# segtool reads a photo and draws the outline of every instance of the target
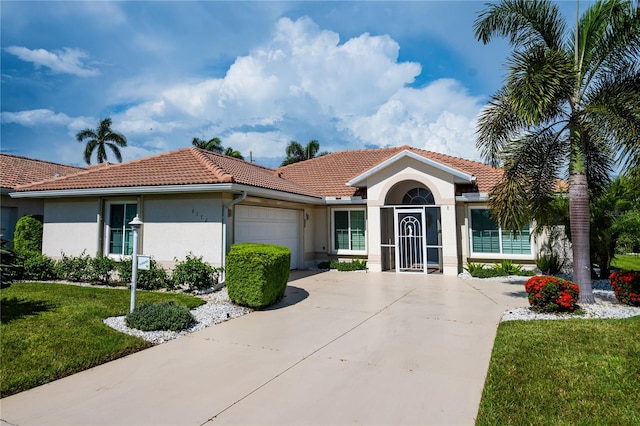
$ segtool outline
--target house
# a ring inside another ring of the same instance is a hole
[[[9,195],[18,186],[79,172],[84,168],[70,166],[38,160],[10,154],[0,153],[0,216],[3,239],[12,240],[17,220],[21,217],[27,215],[44,215],[44,203],[42,199],[32,198],[23,198],[13,199]]]
[[[139,240],[139,252],[152,256],[165,267],[170,267],[191,252],[215,266],[224,265],[225,255],[232,243],[250,241],[281,244],[291,248],[291,269],[313,267],[321,260],[359,258],[368,260],[369,271],[458,274],[467,261],[492,262],[501,259],[511,259],[518,263],[533,262],[538,246],[526,227],[517,236],[501,230],[487,210],[487,193],[501,178],[503,171],[481,163],[405,146],[399,147],[338,152],[273,170],[233,158],[190,147],[129,162],[84,170],[74,174],[16,187],[11,195],[17,200],[44,200],[44,222],[43,253],[54,258],[63,255],[102,254],[118,258],[132,254],[132,230],[128,223],[137,215],[144,223]]]

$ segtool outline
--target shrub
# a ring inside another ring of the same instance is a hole
[[[473,274],[471,274],[473,277],[478,278],[490,278],[503,276],[505,275],[501,272],[497,271],[496,269],[492,267],[493,268],[485,268],[476,270]]]
[[[611,274],[609,280],[616,296],[619,302],[627,305],[640,306],[640,271],[621,271],[619,272],[615,272]]]
[[[345,262],[333,261],[329,264],[331,269],[336,269],[339,271],[346,271],[367,270],[367,265],[366,267],[367,262],[364,260],[360,260],[356,259],[350,262]]]
[[[32,215],[30,216],[23,216],[17,221],[14,233],[14,249],[17,253],[32,252],[42,253],[42,239],[43,231],[42,216],[38,215]]]
[[[188,253],[185,260],[177,263],[173,272],[172,279],[174,287],[182,287],[186,286],[190,290],[211,288],[217,281],[217,270],[203,261],[201,257],[195,257],[192,253]]]
[[[492,268],[499,276],[520,275],[522,271],[522,265],[514,265],[511,260],[504,259],[499,262],[495,264]]]
[[[532,309],[538,312],[559,312],[566,311],[571,312],[575,310],[579,294],[579,290],[578,285],[570,281],[556,277],[546,276],[535,276],[529,279],[525,284],[525,288],[528,294],[528,299]]]
[[[59,278],[71,281],[78,282],[89,281],[91,277],[90,262],[91,260],[84,250],[81,255],[76,257],[65,255],[67,254],[62,253],[62,258],[56,264],[56,274]]]
[[[240,243],[232,246],[227,258],[226,269],[227,273],[226,281],[229,297],[234,303],[255,308],[270,306],[282,298],[286,289],[289,275],[290,261],[290,249],[286,247],[277,245],[252,243]]]
[[[331,265],[331,262],[327,261],[321,261],[323,262],[319,262],[317,266],[319,270],[320,269],[330,269]]]
[[[561,271],[563,263],[560,259],[554,252],[549,252],[551,253],[541,254],[535,261],[537,267],[540,272],[546,275],[555,275]]]
[[[104,256],[99,256],[89,260],[88,264],[89,264],[90,271],[88,275],[89,281],[94,282],[98,282],[107,286],[111,281],[112,276],[115,271],[116,262],[112,259],[108,257]]]
[[[477,277],[476,273],[477,274],[482,272],[479,272],[485,270],[484,264],[478,263],[467,262],[467,266],[463,268],[472,276]]]
[[[14,251],[7,247],[9,242],[0,235],[0,288],[8,288],[16,278],[18,273],[18,268],[16,264],[16,257]]]
[[[172,288],[172,282],[167,273],[166,270],[159,266],[155,260],[151,259],[149,270],[138,270],[138,275],[136,284],[138,289],[150,290],[154,290],[162,288]],[[116,267],[120,281],[126,283],[130,283],[132,276],[132,259],[127,259],[118,263]]]
[[[19,258],[20,263],[22,267],[21,270],[21,278],[27,280],[51,280],[56,278],[55,261],[48,257],[37,252],[30,252],[22,253]]]
[[[124,318],[128,327],[146,331],[162,330],[179,331],[185,329],[194,321],[194,317],[186,306],[169,302],[143,304],[136,308]]]

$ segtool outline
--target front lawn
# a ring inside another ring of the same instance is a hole
[[[130,292],[122,289],[97,288],[48,283],[15,283],[1,292],[0,355],[0,394],[4,397],[66,376],[149,347],[149,342],[118,332],[103,324],[103,318],[127,314],[130,302]],[[191,308],[204,303],[201,299],[182,294],[137,291],[137,303],[150,302],[173,301]]]
[[[611,266],[623,270],[640,271],[640,256],[634,255],[623,255],[617,254],[611,262]]]
[[[501,323],[498,330],[476,424],[481,425],[592,425],[640,425],[640,406],[638,398],[638,385],[640,378],[640,316],[627,319],[532,321],[511,321]]]

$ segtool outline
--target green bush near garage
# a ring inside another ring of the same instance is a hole
[[[230,299],[236,304],[256,308],[263,308],[271,305],[280,300],[283,296],[288,283],[291,253],[289,248],[280,245],[249,243],[239,243],[233,245],[226,259],[226,283]]]

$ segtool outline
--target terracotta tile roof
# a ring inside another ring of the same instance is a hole
[[[3,188],[13,189],[18,186],[53,178],[57,175],[62,176],[77,173],[85,168],[64,165],[5,153],[0,153],[0,186]]]
[[[359,188],[345,186],[346,182],[387,160],[405,149],[477,178],[477,187],[480,192],[487,192],[501,179],[502,171],[482,163],[409,147],[400,147],[337,152],[310,160],[282,167],[276,170],[256,165],[230,157],[191,147],[119,164],[106,164],[86,169],[72,168],[75,174],[17,186],[16,191],[33,191],[114,188],[124,187],[236,183],[290,193],[317,197],[328,196],[342,197],[358,195],[362,192]]]
[[[191,147],[123,163],[103,165],[99,167],[92,167],[75,174],[45,181],[19,186],[17,191],[68,190],[152,186],[236,183],[297,194],[320,197],[316,192],[280,177],[274,170],[245,162],[241,160]]]
[[[399,147],[338,152],[282,167],[278,169],[282,177],[307,187],[325,196],[343,197],[356,195],[358,188],[348,187],[345,183],[392,157],[405,149],[462,172],[476,177],[478,190],[482,192],[488,192],[502,177],[502,169],[494,168],[486,164],[410,147],[404,146]]]

